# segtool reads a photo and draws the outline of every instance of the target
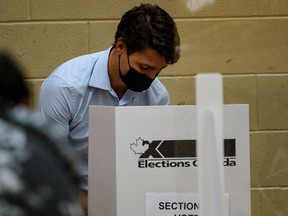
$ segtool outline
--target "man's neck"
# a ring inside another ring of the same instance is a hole
[[[127,88],[123,82],[122,81],[119,75],[119,58],[114,48],[113,47],[109,55],[108,66],[108,73],[110,81],[111,86],[117,95],[119,99],[120,100],[127,90]]]

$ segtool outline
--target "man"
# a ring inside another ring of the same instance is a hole
[[[167,105],[169,102],[169,94],[163,85],[157,78],[158,74],[169,64],[176,63],[181,55],[179,53],[180,41],[175,23],[168,13],[156,5],[142,4],[138,7],[135,7],[125,13],[122,17],[117,29],[113,46],[104,51],[75,58],[63,64],[54,71],[42,85],[40,93],[39,109],[46,119],[51,119],[59,123],[66,129],[69,141],[73,146],[79,158],[79,169],[83,178],[82,189],[87,192],[88,188],[87,180],[88,178],[88,105],[125,106],[150,105]]]
[[[48,124],[42,119],[40,115],[32,112],[27,109],[30,93],[22,72],[10,56],[4,53],[0,53],[0,156],[0,215],[5,215],[14,216],[18,215],[67,216],[82,216],[83,214],[79,199],[79,177],[73,164],[74,161],[70,147],[67,142],[63,141],[63,135],[56,125]]]

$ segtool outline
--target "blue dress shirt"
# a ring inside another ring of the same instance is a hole
[[[67,133],[69,141],[75,150],[79,163],[78,167],[81,175],[83,176],[82,189],[88,190],[88,119],[89,105],[122,106],[169,105],[169,95],[163,84],[156,78],[148,90],[141,92],[135,92],[127,90],[120,100],[111,86],[108,74],[108,60],[111,47],[104,51],[77,57],[66,62],[60,66],[45,80],[40,89],[39,102],[39,109],[44,119],[54,121],[63,126]]]

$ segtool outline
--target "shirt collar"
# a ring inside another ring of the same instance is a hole
[[[110,48],[106,50],[99,53],[99,57],[98,57],[92,70],[92,72],[91,77],[89,82],[89,86],[106,90],[110,90],[111,89],[110,78],[109,80],[108,70],[108,66],[109,54],[112,48],[111,46]]]
[[[89,82],[89,86],[102,89],[105,90],[114,92],[114,91],[111,87],[111,85],[108,73],[108,65],[109,55],[112,48],[112,46],[105,50],[99,53],[99,57],[98,57],[92,70],[92,72],[91,77]],[[139,92],[135,92],[128,89],[121,99],[129,101],[128,97],[129,98],[133,97],[139,94]]]

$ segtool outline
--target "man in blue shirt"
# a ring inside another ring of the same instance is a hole
[[[39,108],[45,119],[54,120],[64,127],[67,132],[68,140],[74,148],[79,159],[79,170],[83,178],[82,187],[83,191],[88,191],[88,109],[89,105],[124,106],[157,105],[167,105],[169,102],[169,95],[165,87],[157,78],[158,74],[166,67],[170,64],[176,63],[180,56],[180,41],[176,25],[168,13],[156,5],[146,4],[141,4],[140,6],[132,8],[123,15],[117,29],[113,46],[104,51],[78,57],[68,61],[57,68],[44,82],[40,91]]]

